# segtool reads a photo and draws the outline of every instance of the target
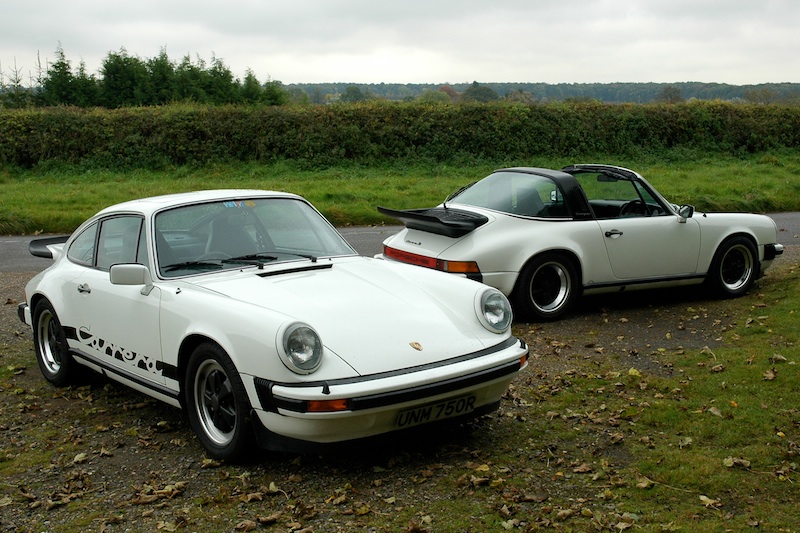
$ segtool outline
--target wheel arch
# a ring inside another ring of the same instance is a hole
[[[714,267],[717,263],[724,246],[732,239],[742,237],[750,241],[756,251],[755,258],[755,269],[756,267],[755,278],[758,279],[761,275],[761,250],[759,246],[757,238],[752,234],[746,231],[738,231],[725,235],[716,245],[713,253],[707,266],[706,273],[706,277],[710,276]]]
[[[212,343],[224,350],[220,343],[208,336],[200,334],[190,334],[182,341],[178,351],[177,366],[177,379],[180,387],[179,400],[183,408],[186,408],[185,401],[186,403],[184,386],[187,367],[189,359],[192,354],[201,344],[208,343]]]
[[[535,259],[550,254],[558,254],[567,257],[572,263],[576,270],[577,278],[580,282],[578,288],[579,292],[583,292],[583,266],[577,253],[572,250],[565,248],[550,248],[552,249],[541,250],[526,259],[519,270],[520,275]],[[518,275],[515,281],[512,294],[517,294],[520,289],[520,285],[522,276]]]

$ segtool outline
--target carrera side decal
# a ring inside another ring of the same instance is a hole
[[[177,380],[177,368],[147,355],[137,353],[93,335],[82,327],[78,330],[73,327],[63,328],[68,339],[76,340],[87,347],[110,358],[160,377]]]

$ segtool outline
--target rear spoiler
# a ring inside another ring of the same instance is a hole
[[[54,259],[53,250],[49,247],[52,245],[60,245],[66,243],[70,235],[65,235],[63,236],[48,237],[32,240],[29,244],[29,251],[33,256],[51,259]]]
[[[489,221],[488,217],[471,212],[444,207],[406,210],[396,210],[377,206],[378,211],[385,215],[400,220],[409,229],[414,229],[453,238],[459,238],[471,232]]]

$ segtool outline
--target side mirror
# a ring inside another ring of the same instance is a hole
[[[149,295],[153,288],[152,278],[148,269],[145,265],[137,264],[117,264],[111,266],[109,274],[111,283],[115,285],[124,285],[131,286],[144,285],[140,293],[144,295]]]
[[[687,219],[692,217],[694,212],[694,206],[688,205],[681,205],[678,210],[682,222],[685,222]]]

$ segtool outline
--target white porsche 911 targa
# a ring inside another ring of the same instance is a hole
[[[740,213],[699,213],[691,206],[679,206],[669,202],[637,172],[609,165],[584,164],[569,166],[559,171],[539,168],[511,168],[498,171],[452,194],[442,205],[427,209],[397,210],[379,207],[380,212],[404,222],[406,228],[384,241],[383,258],[448,272],[487,283],[510,297],[518,315],[535,320],[553,320],[568,314],[579,295],[637,289],[706,283],[722,298],[742,295],[784,249],[778,242],[775,221],[764,215]]]
[[[35,276],[26,286],[26,301],[19,305],[19,318],[32,327],[36,356],[45,379],[58,386],[69,385],[86,369],[95,370],[160,400],[186,409],[191,425],[210,456],[231,460],[246,460],[255,443],[264,448],[297,451],[308,447],[372,437],[447,419],[472,417],[495,410],[513,377],[526,366],[528,346],[511,335],[512,310],[505,296],[498,290],[479,283],[412,266],[358,256],[336,230],[302,197],[285,193],[243,190],[239,191],[204,191],[136,200],[106,208],[80,226],[69,238],[46,238],[31,242],[31,253],[55,259],[52,266]]]

